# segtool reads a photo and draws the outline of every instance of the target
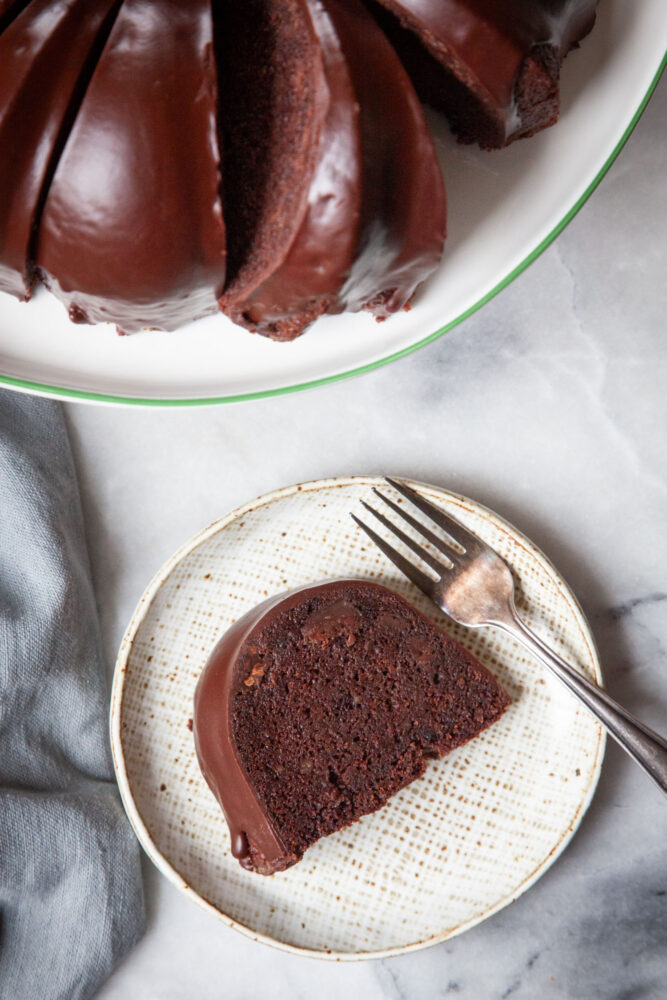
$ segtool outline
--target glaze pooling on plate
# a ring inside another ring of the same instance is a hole
[[[340,959],[383,956],[424,947],[467,929],[516,898],[554,861],[573,835],[595,788],[604,748],[604,734],[589,714],[516,643],[496,630],[467,631],[448,622],[359,535],[348,514],[381,480],[370,477],[324,481],[285,489],[240,507],[184,546],[155,577],[138,606],[120,649],[112,697],[112,748],[123,801],[144,848],[166,877],[212,914],[249,937],[296,952]],[[321,579],[345,576],[376,580],[401,595],[450,634],[490,668],[513,700],[505,716],[476,740],[429,766],[426,777],[402,790],[388,807],[312,847],[297,866],[265,880],[243,870],[231,855],[227,824],[198,766],[191,727],[195,686],[220,633],[268,596]],[[548,639],[558,653],[599,682],[601,678],[592,636],[576,601],[562,578],[531,542],[496,515],[473,502],[436,488],[412,483],[492,545],[509,564],[519,584],[518,607],[527,624]]]

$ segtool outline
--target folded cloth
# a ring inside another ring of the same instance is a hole
[[[138,845],[126,820],[113,780],[107,725],[107,682],[101,652],[96,606],[90,576],[78,486],[60,404],[0,391],[0,999],[11,1000],[78,1000],[92,995],[144,930],[144,914]]]

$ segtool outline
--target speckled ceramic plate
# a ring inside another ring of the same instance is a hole
[[[306,336],[291,344],[274,344],[235,327],[222,316],[209,317],[169,334],[143,333],[120,339],[111,326],[78,327],[68,322],[65,310],[48,294],[39,292],[27,306],[0,292],[0,384],[26,391],[70,398],[117,403],[185,405],[231,401],[293,391],[357,374],[394,360],[434,340],[470,315],[510,282],[559,234],[599,183],[635,125],[660,75],[667,46],[667,14],[665,0],[607,0],[600,4],[596,28],[564,63],[561,81],[561,118],[557,126],[500,152],[488,153],[456,143],[438,116],[431,117],[448,193],[448,240],[442,265],[419,293],[412,309],[378,325],[367,314],[322,318]]]
[[[544,872],[568,843],[594,793],[603,754],[604,736],[594,719],[512,639],[495,630],[467,631],[449,622],[372,547],[348,516],[380,481],[371,477],[321,481],[287,488],[243,506],[212,525],[179,550],[151,582],[137,608],[120,648],[113,687],[111,717],[113,756],[125,807],[142,845],[159,869],[190,897],[228,925],[257,940],[322,957],[345,959],[386,956],[429,945],[468,929],[515,899]],[[269,595],[310,582],[344,576],[373,579],[392,587],[472,650],[496,675],[514,699],[504,718],[475,740],[427,768],[427,775],[400,792],[385,808],[312,847],[296,867],[268,878],[245,872],[231,856],[226,823],[198,768],[190,727],[194,686],[217,637],[243,613]],[[525,537],[492,512],[467,499],[430,486],[415,485],[434,501],[447,507],[500,552],[517,576],[519,610],[532,627],[589,677],[601,680],[592,634],[573,595],[548,560]]]

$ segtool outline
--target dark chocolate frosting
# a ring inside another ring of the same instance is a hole
[[[204,777],[222,807],[230,832],[232,854],[249,870],[276,870],[276,863],[285,857],[286,849],[259,800],[236,753],[231,724],[231,702],[235,688],[240,682],[236,675],[235,668],[241,650],[252,641],[253,632],[262,628],[273,618],[315,594],[325,597],[330,590],[338,594],[341,583],[360,582],[338,580],[314,586],[308,585],[273,597],[255,607],[238,620],[218,642],[204,668],[195,691],[193,732],[198,760]],[[327,629],[327,617],[338,612],[353,629],[354,607],[338,604],[330,606],[309,624],[314,628]],[[379,585],[364,583],[365,588]],[[250,864],[250,850],[254,857]]]
[[[220,159],[217,130],[217,84],[210,0],[125,0],[98,63],[57,168],[43,212],[37,250],[37,265],[47,284],[67,305],[74,320],[112,321],[128,332],[147,327],[174,329],[186,321],[216,310],[225,275],[225,234],[220,197]]]
[[[14,18],[18,16],[30,0],[0,0],[0,34],[6,29]]]
[[[425,46],[435,57],[450,65],[456,75],[468,83],[474,81],[504,119],[507,138],[521,125],[516,112],[515,87],[520,69],[526,57],[539,46],[550,46],[554,51],[559,63],[573,45],[589,31],[594,21],[597,0],[377,0],[380,4],[396,15],[402,24],[416,32]]]
[[[87,62],[106,21],[117,6],[117,0],[35,0],[21,11],[18,4],[5,2],[0,9],[0,27],[4,14],[8,24],[0,36],[0,289],[26,299],[32,283],[29,253],[43,193],[71,109],[85,80]]]
[[[340,308],[354,310],[367,306],[381,320],[404,307],[420,284],[433,272],[442,255],[446,231],[446,204],[445,189],[432,138],[412,83],[387,39],[357,3],[335,0],[334,19],[360,108],[361,143],[363,163],[363,189],[361,231],[352,266],[340,294]]]
[[[328,109],[319,138],[319,157],[310,185],[305,217],[285,259],[278,263],[274,272],[240,301],[223,300],[223,306],[237,321],[280,339],[290,339],[321,313],[363,308],[368,303],[381,318],[403,307],[420,283],[432,272],[441,257],[445,233],[445,197],[443,181],[423,113],[409,79],[387,39],[358,0],[307,0],[312,22],[321,47],[328,90]]]
[[[317,129],[303,183],[295,184],[283,240],[265,269],[236,295],[233,281],[225,291],[226,237],[221,198],[220,110],[232,104],[219,92],[213,21],[221,25],[224,6],[211,0],[0,0],[0,289],[25,298],[37,275],[64,301],[74,321],[112,321],[128,332],[146,327],[170,329],[223,307],[236,321],[281,340],[296,336],[321,313],[369,307],[380,319],[403,306],[440,260],[445,232],[445,195],[433,145],[411,83],[383,32],[358,0],[283,0],[288,45],[293,45],[290,23],[305,25],[317,52],[313,72],[304,68],[306,93],[317,98]],[[556,121],[558,61],[592,26],[597,0],[366,0],[386,21],[405,26],[419,62],[445,68],[493,121],[492,147]],[[265,0],[272,15],[284,17],[277,0]],[[543,99],[545,115],[530,117]]]
[[[202,672],[195,692],[193,729],[197,756],[204,776],[222,808],[230,830],[232,853],[246,869],[268,876],[296,864],[310,844],[384,805],[395,792],[424,773],[427,759],[443,755],[473,738],[501,715],[511,701],[486,668],[398,595],[374,582],[344,579],[310,585],[270,598],[241,617],[218,642]]]

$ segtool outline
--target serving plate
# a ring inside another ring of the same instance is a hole
[[[495,630],[467,631],[450,622],[407,582],[354,525],[349,515],[380,481],[368,476],[296,485],[265,496],[232,512],[188,542],[157,574],[140,600],[120,648],[112,690],[111,728],[114,763],[124,805],[142,845],[157,867],[180,889],[221,921],[253,938],[295,952],[339,960],[380,957],[422,948],[468,929],[517,898],[552,864],[571,838],[594,792],[603,756],[604,734],[593,718],[511,638]],[[216,639],[244,612],[271,595],[310,582],[343,576],[377,580],[401,594],[470,649],[499,679],[514,701],[502,719],[474,741],[428,766],[426,776],[404,789],[380,811],[314,845],[296,867],[268,878],[244,871],[231,855],[225,820],[197,765],[191,728],[194,687]],[[432,486],[412,484],[432,500],[443,505],[497,549],[512,567],[518,586],[518,607],[524,620],[591,679],[602,681],[592,635],[574,596],[548,560],[524,536],[497,515],[473,501]]]
[[[275,344],[236,328],[223,316],[208,317],[170,334],[148,332],[121,339],[111,326],[77,327],[69,322],[61,305],[43,290],[27,306],[0,292],[0,384],[30,392],[104,402],[183,405],[232,401],[297,390],[370,370],[430,342],[469,316],[512,280],[556,237],[597,185],[630,134],[659,78],[667,45],[667,13],[664,0],[642,0],[637,4],[608,0],[601,3],[595,30],[565,62],[562,74],[562,114],[557,126],[501,152],[489,153],[456,144],[440,118],[431,114],[448,190],[449,235],[443,264],[417,297],[412,309],[379,325],[367,314],[323,318],[302,338],[292,344]]]

